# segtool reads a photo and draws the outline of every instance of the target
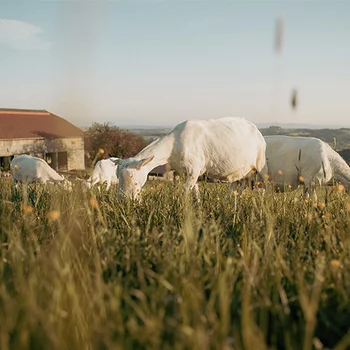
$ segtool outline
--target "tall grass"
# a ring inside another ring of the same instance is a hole
[[[118,202],[115,190],[85,191],[78,182],[70,193],[56,186],[38,186],[18,187],[2,182],[0,193],[0,349],[7,349],[297,349],[319,349],[326,348],[345,349],[350,346],[349,326],[350,322],[350,196],[341,190],[322,188],[318,190],[319,204],[302,200],[301,192],[265,193],[247,190],[240,196],[229,196],[227,184],[201,184],[201,204],[196,203],[191,196],[184,196],[181,184],[151,182],[145,186],[142,203]]]

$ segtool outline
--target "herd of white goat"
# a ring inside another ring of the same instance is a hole
[[[197,181],[199,176],[205,173],[211,178],[231,183],[230,192],[245,180],[250,180],[253,175],[260,177],[261,182],[267,179],[282,190],[287,184],[294,188],[301,182],[304,184],[304,194],[316,197],[315,185],[325,185],[332,179],[339,182],[349,190],[350,184],[350,168],[341,156],[326,143],[319,139],[310,137],[270,136],[263,136],[254,124],[243,118],[220,118],[208,120],[191,120],[178,124],[170,133],[156,140],[146,147],[135,156],[129,159],[109,158],[97,162],[90,178],[83,182],[89,187],[98,184],[107,183],[107,189],[114,184],[118,184],[118,197],[124,196],[135,199],[139,198],[141,190],[147,179],[148,173],[157,166],[169,164],[172,169],[186,177],[185,190],[187,192],[193,189],[199,200],[199,194]],[[25,155],[14,157],[11,163],[12,176],[14,181],[23,183],[36,182],[44,183],[51,182],[62,182],[67,189],[72,189],[70,182],[54,170],[42,159]]]

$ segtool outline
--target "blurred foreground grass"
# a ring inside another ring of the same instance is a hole
[[[150,182],[145,187],[142,203],[118,203],[115,191],[85,191],[78,182],[71,193],[54,186],[18,187],[4,182],[0,184],[0,349],[7,349],[295,349],[350,348],[350,196],[341,191],[324,188],[318,190],[319,203],[305,202],[298,191],[279,194],[267,192],[263,195],[247,189],[241,197],[228,196],[228,184],[200,184],[202,204],[193,204],[193,200],[184,196],[181,184]]]

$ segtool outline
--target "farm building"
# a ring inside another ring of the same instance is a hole
[[[44,110],[4,109],[0,109],[0,165],[2,170],[8,170],[10,162],[14,156],[22,154],[27,154],[45,159],[52,168],[58,171],[80,170],[85,168],[84,163],[84,132],[80,129],[64,119]]]

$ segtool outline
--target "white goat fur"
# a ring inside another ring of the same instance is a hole
[[[206,171],[209,177],[227,181],[232,183],[246,177],[254,170],[260,172],[264,169],[266,144],[263,137],[255,125],[243,118],[228,118],[186,121],[179,124],[169,133],[163,137],[156,140],[141,151],[135,157],[119,161],[118,171],[117,171],[119,182],[118,191],[119,197],[122,193],[129,197],[137,198],[147,178],[147,175],[154,167],[168,163],[172,169],[187,176],[185,187],[186,191],[194,189],[199,200],[197,178]]]
[[[103,159],[97,162],[95,165],[93,172],[91,176],[87,181],[89,187],[90,187],[96,184],[103,184],[105,181],[107,184],[107,190],[110,188],[111,184],[118,184],[118,179],[116,174],[117,168],[118,166],[114,163],[118,161],[118,158],[112,157],[108,159]]]
[[[273,136],[265,136],[266,148],[267,165],[269,177],[275,185],[283,190],[284,185],[290,185],[295,188],[300,182],[299,177],[301,176],[304,181],[305,191],[306,196],[309,192],[316,199],[314,184],[321,185],[325,184],[333,178],[349,188],[350,182],[350,169],[342,157],[336,152],[326,143],[319,139],[311,137],[297,137],[278,135]]]
[[[66,182],[70,184],[68,180],[67,180],[48,165],[46,161],[40,158],[34,157],[27,155],[21,155],[12,159],[10,166],[12,173],[13,180],[19,182],[24,183],[37,182],[41,183],[54,182]]]

